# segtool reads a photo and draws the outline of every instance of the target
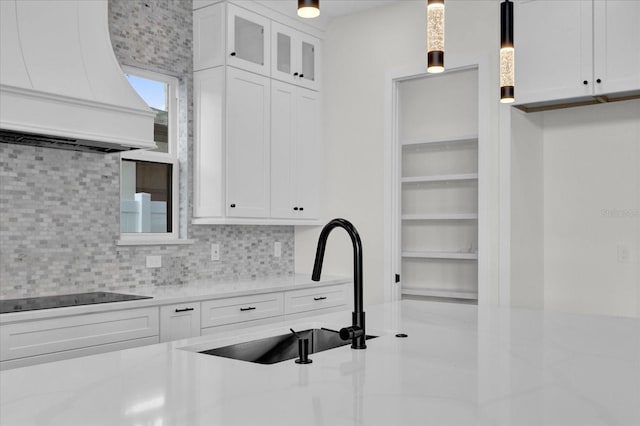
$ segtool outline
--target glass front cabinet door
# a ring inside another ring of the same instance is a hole
[[[276,22],[272,22],[272,63],[271,76],[276,79],[293,84],[315,90],[319,90],[319,72],[320,66],[319,61],[321,48],[319,39]]]
[[[269,19],[232,4],[228,4],[227,18],[228,20],[227,28],[228,64],[232,66],[263,75],[269,76],[270,66],[270,21]]]

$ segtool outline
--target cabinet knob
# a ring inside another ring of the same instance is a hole
[[[299,210],[302,211],[305,209],[302,207],[300,207]]]
[[[299,76],[301,77],[299,78],[304,78],[304,74],[301,73]]]
[[[598,78],[596,81],[598,84],[601,83],[601,79]]]
[[[294,211],[298,211],[300,209],[298,207],[294,207],[293,209]]]
[[[230,204],[231,209],[232,208],[235,208],[236,206],[236,204]]]
[[[293,75],[294,77],[300,75],[298,74],[300,73],[297,72],[293,73]]]
[[[231,51],[230,56],[236,56],[236,52],[232,52]]]
[[[588,85],[588,81],[586,80],[584,80],[583,83],[584,85]]]

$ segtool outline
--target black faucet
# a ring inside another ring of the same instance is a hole
[[[366,349],[365,314],[363,307],[362,250],[362,244],[358,233],[355,227],[349,221],[339,218],[330,221],[322,230],[319,237],[313,271],[312,278],[313,281],[319,281],[320,277],[327,238],[332,230],[337,227],[344,228],[352,240],[354,259],[354,310],[352,314],[352,326],[340,329],[340,337],[344,340],[352,340],[352,349]]]

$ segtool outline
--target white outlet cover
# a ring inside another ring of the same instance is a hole
[[[213,244],[211,244],[211,260],[214,261],[219,261],[220,259],[220,245],[215,243]]]
[[[162,257],[159,255],[149,255],[151,256],[146,256],[146,267],[149,268],[157,268],[161,267],[162,263]]]

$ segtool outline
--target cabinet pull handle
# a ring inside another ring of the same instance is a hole
[[[235,202],[234,204],[230,204],[231,209],[232,208],[235,208],[236,206]]]
[[[314,301],[318,301],[325,300],[328,298],[323,296],[321,297],[316,297],[315,296]]]
[[[176,313],[185,312],[193,311],[195,309],[193,308],[186,308],[182,309],[175,309],[175,311]]]
[[[588,81],[586,80],[584,80],[583,83],[584,85],[588,85]]]
[[[598,78],[596,81],[598,84],[601,83],[601,79]]]
[[[257,308],[255,307],[248,307],[246,308],[240,308],[240,311],[249,311],[254,310]]]
[[[232,52],[231,51],[230,56],[236,56],[236,52]]]

